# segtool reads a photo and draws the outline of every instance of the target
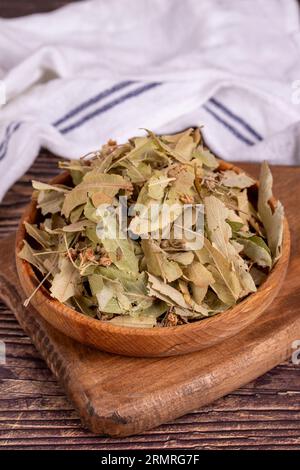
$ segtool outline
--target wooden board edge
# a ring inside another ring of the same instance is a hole
[[[256,379],[289,358],[292,353],[292,342],[300,338],[300,320],[299,316],[288,325],[282,325],[276,332],[272,332],[265,340],[256,347],[252,345],[246,348],[242,357],[237,358],[238,364],[231,361],[221,362],[214,371],[214,376],[223,378],[215,381],[212,388],[207,384],[211,381],[208,370],[207,377],[200,375],[198,382],[194,381],[193,386],[187,381],[164,389],[159,395],[160,406],[147,407],[147,394],[132,409],[125,406],[114,409],[106,409],[105,416],[90,403],[87,396],[81,398],[86,400],[85,412],[80,416],[83,422],[93,433],[115,437],[126,437],[152,429],[196,410],[211,403]],[[267,348],[273,352],[266,361],[265,355],[261,354],[262,360],[258,363],[253,360],[257,354],[263,353],[262,348]],[[245,369],[240,367],[241,358],[248,368],[246,375]],[[232,374],[236,375],[233,383]],[[225,369],[227,377],[223,376]],[[284,347],[278,346],[282,342]]]

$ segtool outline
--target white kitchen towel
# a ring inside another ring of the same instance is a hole
[[[189,126],[204,125],[203,131],[207,142],[218,155],[227,159],[260,161],[266,158],[273,163],[295,164],[300,162],[299,152],[300,110],[299,99],[300,61],[299,8],[296,0],[88,0],[69,5],[51,13],[34,15],[10,20],[0,18],[0,82],[6,93],[6,104],[0,108],[0,200],[9,187],[29,168],[42,146],[63,157],[76,158],[99,147],[111,137],[121,142],[133,135],[141,134],[144,127],[159,132],[174,132]]]

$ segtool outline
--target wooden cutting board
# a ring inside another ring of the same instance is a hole
[[[26,309],[22,306],[24,296],[16,272],[14,257],[14,238],[10,237],[0,242],[0,296],[14,312],[20,324],[31,338],[33,342],[57,378],[62,384],[80,414],[83,424],[95,433],[113,436],[124,436],[138,433],[173,419],[207,404],[256,378],[286,359],[291,355],[293,341],[300,339],[300,214],[299,210],[300,192],[300,168],[274,167],[275,195],[284,203],[290,225],[292,240],[291,260],[286,279],[279,295],[268,310],[264,312],[258,321],[236,336],[212,348],[187,355],[167,358],[132,358],[107,354],[79,344],[58,332],[41,318],[34,308],[30,307]],[[241,165],[249,172],[255,175],[257,171],[257,166]]]

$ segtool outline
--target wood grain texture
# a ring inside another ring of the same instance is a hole
[[[0,367],[0,448],[15,449],[139,449],[163,448],[210,449],[253,449],[300,450],[300,398],[299,367],[292,365],[290,360],[275,368],[256,380],[210,405],[156,429],[133,437],[118,439],[98,437],[82,429],[78,415],[31,342],[19,326],[12,312],[4,305],[0,303],[0,339],[5,340],[7,352],[7,365]],[[25,204],[28,203],[31,190],[29,182],[32,177],[47,179],[57,173],[55,163],[56,159],[43,152],[27,174],[9,191],[0,207],[0,238],[14,232]],[[53,8],[70,1],[48,0],[29,0],[2,0],[0,6],[0,16],[12,17]],[[276,182],[280,175],[280,168],[276,173]]]
[[[69,395],[79,410],[83,422],[95,432],[118,436],[136,433],[164,422],[212,401],[265,372],[289,356],[292,341],[300,337],[299,299],[295,291],[299,286],[299,268],[298,264],[299,246],[298,233],[300,226],[300,220],[292,215],[297,214],[297,197],[288,190],[291,187],[296,188],[300,175],[300,169],[292,168],[275,168],[274,172],[280,197],[284,203],[290,216],[294,250],[287,279],[281,292],[273,304],[259,320],[238,335],[212,348],[185,356],[159,359],[128,358],[106,354],[77,344],[57,332],[31,309],[26,311],[22,306],[20,293],[16,293],[17,278],[11,261],[12,251],[10,247],[13,241],[9,239],[2,253],[1,276],[1,295],[15,312],[23,327],[29,330],[35,344],[42,351],[54,373],[58,375]],[[281,178],[276,178],[276,173],[281,174]]]
[[[207,319],[178,327],[158,328],[150,329],[121,327],[97,320],[84,315],[80,315],[68,306],[51,297],[48,290],[42,285],[31,299],[31,304],[36,308],[40,315],[59,331],[83,344],[111,353],[140,357],[159,357],[179,355],[201,350],[215,345],[233,336],[257,320],[271,303],[279,291],[286,274],[290,251],[290,235],[287,219],[284,218],[282,254],[265,281],[256,292],[225,312]],[[24,240],[27,236],[24,224],[26,222],[33,224],[37,223],[37,202],[34,197],[22,215],[16,236],[16,263],[19,279],[26,296],[30,297],[40,282],[36,275],[32,266],[25,260],[19,258],[18,254],[24,245]],[[63,172],[57,177],[53,179],[51,183],[68,184],[70,177],[69,172]],[[219,170],[232,170],[238,173],[242,171],[231,163],[220,161]],[[8,263],[12,262],[9,257]]]

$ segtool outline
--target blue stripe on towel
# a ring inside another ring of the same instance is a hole
[[[73,117],[80,112],[84,110],[90,106],[98,102],[114,93],[134,83],[134,81],[124,81],[118,83],[83,102],[71,110],[64,116],[60,118],[52,124],[56,127],[63,123],[67,120]]]
[[[1,144],[0,145],[0,161],[4,158],[5,158],[8,148],[10,140],[14,133],[18,130],[22,123],[23,122],[11,122],[7,127],[5,132],[5,136]]]
[[[14,122],[11,122],[6,128],[4,138],[0,145],[0,153],[1,153],[6,143],[7,137],[8,139],[11,131],[11,129],[14,124]]]
[[[211,103],[221,110],[227,115],[237,122],[246,129],[246,130],[260,141],[262,141],[263,137],[251,126],[244,119],[233,112],[227,107],[215,98],[210,98],[209,101]]]
[[[122,103],[127,100],[137,96],[160,85],[160,82],[153,82],[142,86],[130,92],[119,97],[97,109],[81,118],[77,121],[76,121],[71,125],[59,130],[62,134],[66,134],[81,126],[86,122],[101,114]]]
[[[202,107],[210,114],[221,124],[234,135],[240,140],[250,146],[255,145],[255,142],[252,141],[239,132],[239,131],[223,119],[206,105]]]

